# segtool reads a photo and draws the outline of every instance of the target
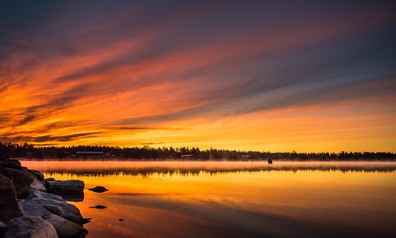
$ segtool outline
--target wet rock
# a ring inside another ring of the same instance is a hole
[[[59,238],[54,227],[52,224],[38,216],[23,216],[16,218],[12,219],[6,223],[7,226],[7,230],[4,235],[4,238]]]
[[[33,170],[29,170],[30,173],[36,177],[39,181],[43,181],[44,180],[44,176],[43,173],[39,172],[41,171]]]
[[[46,191],[46,187],[44,186],[42,182],[35,178],[34,179],[30,186],[32,190],[33,190],[44,191],[42,192]]]
[[[98,193],[102,193],[106,191],[107,191],[109,190],[102,186],[97,186],[93,188],[89,188],[88,190]]]
[[[47,189],[48,192],[58,194],[79,194],[83,193],[83,192],[85,185],[83,181],[77,180],[55,181],[57,180],[52,181],[50,180],[44,180],[46,181]]]
[[[5,222],[13,218],[19,217],[23,214],[17,202],[17,199],[15,189],[12,180],[0,174],[0,221]]]
[[[75,223],[65,219],[57,215],[53,214],[42,206],[40,203],[31,199],[27,199],[20,202],[22,206],[26,215],[31,216],[39,216],[53,225],[57,233],[60,238],[68,238],[85,237],[87,231],[81,226]]]
[[[15,188],[16,192],[18,198],[23,197],[31,190],[30,185],[33,181],[33,176],[26,170],[19,170],[10,168],[0,167],[0,174],[1,174],[7,177],[12,180]]]
[[[64,201],[61,196],[56,195],[38,191],[34,191],[29,194],[27,198],[35,201],[39,203],[46,209],[52,213],[60,216],[66,219],[76,223],[81,224],[83,219],[81,214],[77,207]]]
[[[88,207],[90,208],[103,209],[108,208],[106,206],[102,205],[95,205],[97,206]]]

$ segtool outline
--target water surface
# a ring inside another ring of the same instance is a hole
[[[44,172],[45,176],[61,180],[72,179],[79,179],[84,181],[86,185],[83,202],[73,202],[81,211],[84,217],[92,218],[91,222],[84,226],[90,231],[88,237],[271,237],[396,237],[396,163],[360,162],[277,162],[271,165],[261,162],[114,162],[104,161],[52,162],[22,161],[24,166]],[[99,185],[104,186],[110,191],[98,194],[86,189]],[[96,205],[105,205],[105,209],[89,208]]]

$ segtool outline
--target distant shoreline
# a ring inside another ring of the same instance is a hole
[[[17,160],[26,161],[60,161],[58,162],[67,161],[71,162],[75,161],[84,162],[94,161],[115,162],[119,161],[122,162],[256,162],[267,163],[267,159],[262,159],[240,160],[229,160],[225,159],[213,160],[202,160],[198,159],[192,160],[184,160],[176,158],[174,159],[147,159],[125,158],[42,158],[44,159],[36,158],[12,158]],[[277,159],[273,159],[274,162],[322,162],[326,163],[327,162],[344,162],[348,163],[359,162],[395,162],[396,164],[396,159],[389,159],[387,160],[383,159],[361,160],[346,160],[348,159],[340,160],[303,160]]]
[[[125,147],[103,146],[61,146],[35,147],[34,145],[26,143],[22,144],[18,144],[7,142],[0,142],[0,154],[15,158],[20,158],[28,160],[65,160],[69,161],[92,160],[110,160],[121,161],[125,160],[136,161],[230,161],[265,161],[269,160],[278,161],[396,161],[396,152],[350,152],[342,151],[338,153],[330,152],[310,153],[284,152],[226,150],[210,148],[202,150],[196,147],[187,147],[175,148],[171,147],[153,148],[147,146],[143,147]]]

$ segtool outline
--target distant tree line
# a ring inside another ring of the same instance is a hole
[[[226,160],[237,161],[266,160],[270,158],[274,160],[307,161],[313,160],[320,161],[352,161],[356,160],[365,161],[396,161],[396,153],[388,152],[348,152],[342,151],[338,153],[330,153],[326,152],[318,153],[277,152],[246,151],[211,149],[201,150],[195,147],[190,148],[186,147],[176,148],[171,147],[153,148],[147,146],[143,147],[82,146],[53,146],[37,147],[31,144],[26,143],[20,144],[8,142],[0,142],[0,156],[8,155],[13,158],[48,159],[64,160],[71,159],[99,159],[130,160],[188,160],[217,161]],[[103,154],[94,156],[80,155],[76,152],[103,152]]]

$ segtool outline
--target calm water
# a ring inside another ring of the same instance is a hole
[[[277,162],[273,165],[254,162],[96,162],[45,162],[23,161],[24,166],[44,172],[46,176],[61,180],[76,179],[85,181],[86,187],[83,201],[73,202],[81,211],[84,217],[92,218],[91,222],[84,226],[90,231],[88,237],[96,238],[107,237],[298,237],[396,237],[396,163],[359,163]],[[110,191],[99,194],[86,190],[97,185],[105,186]],[[89,208],[96,205],[105,205],[105,209]]]

